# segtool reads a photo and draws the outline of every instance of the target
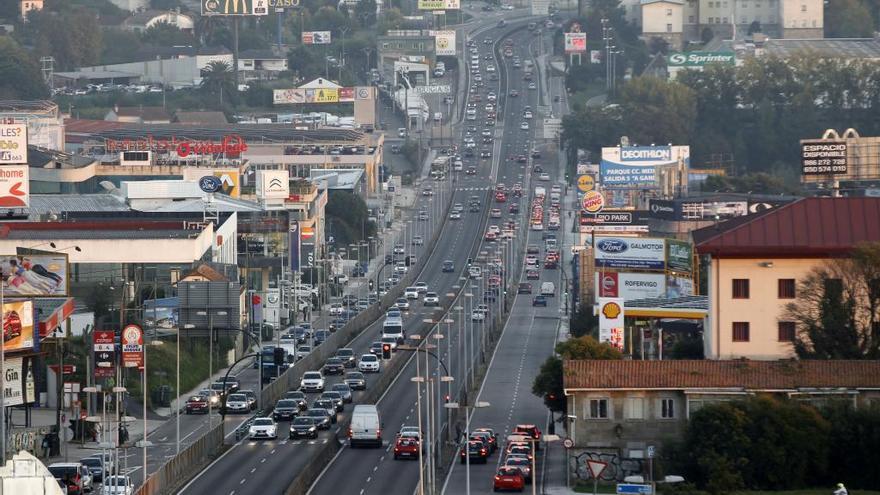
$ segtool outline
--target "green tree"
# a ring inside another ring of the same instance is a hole
[[[33,58],[18,45],[15,41],[8,37],[0,37],[0,74],[4,74],[0,81],[0,99],[25,100],[47,98],[49,94],[48,89],[42,78],[39,68]]]
[[[535,396],[542,398],[545,404],[552,412],[565,412],[566,402],[563,390],[563,360],[605,360],[622,359],[622,355],[619,350],[607,343],[601,343],[591,336],[582,336],[558,343],[555,349],[556,355],[550,357],[542,364],[539,372],[533,381],[532,392]]]
[[[363,198],[350,192],[342,191],[335,191],[329,196],[325,212],[330,223],[330,229],[335,239],[337,245],[343,246],[360,241],[375,235],[376,226],[369,218],[369,211]]]
[[[142,41],[146,43],[158,46],[180,46],[191,45],[195,42],[193,35],[178,28],[178,27],[167,22],[159,22],[145,30],[142,34]]]
[[[831,260],[816,268],[798,283],[795,301],[786,305],[785,318],[796,323],[798,329],[793,345],[798,357],[812,359],[877,359],[880,355],[880,243],[868,243],[856,247],[850,257]]]
[[[829,0],[825,6],[825,36],[831,38],[858,38],[871,37],[874,31],[874,22],[871,11],[863,0]]]
[[[227,102],[236,98],[237,86],[234,80],[234,75],[230,66],[226,62],[218,61],[211,61],[206,68],[201,71],[201,90],[208,94],[219,96],[219,101],[221,106],[225,98]]]
[[[142,47],[142,42],[140,36],[135,32],[113,29],[111,30],[105,30],[102,36],[103,40],[103,47],[100,59],[100,64],[112,64],[129,62],[132,58],[132,53],[138,52]]]
[[[56,69],[72,69],[97,63],[102,51],[102,32],[94,15],[84,10],[78,10],[62,16],[54,12],[45,11],[29,15],[28,29],[32,33],[38,53],[54,56],[56,64]]]
[[[642,77],[631,80],[623,86],[619,98],[623,113],[623,130],[632,142],[643,144],[656,143],[689,143],[693,132],[693,126],[696,119],[696,99],[694,93],[690,88],[676,82],[670,82],[651,77]],[[663,122],[663,126],[658,126],[657,122]]]
[[[579,304],[575,313],[570,322],[570,332],[573,336],[580,337],[586,335],[597,335],[598,327],[598,317],[594,313],[592,304],[586,304]]]
[[[376,0],[361,0],[355,5],[354,14],[363,27],[369,27],[375,25],[377,21],[376,13],[377,7]]]

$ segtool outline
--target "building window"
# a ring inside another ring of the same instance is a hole
[[[724,24],[728,24],[728,19],[727,17],[723,17],[722,23]]]
[[[795,287],[796,287],[794,279],[778,279],[778,299],[795,299]]]
[[[729,2],[725,1],[723,3],[723,8],[728,8],[728,3]]]
[[[675,406],[675,400],[670,398],[660,399],[660,419],[676,419]]]
[[[589,419],[608,419],[608,399],[589,399]]]
[[[801,12],[807,12],[807,8],[806,4],[802,4],[801,7]]]
[[[760,9],[761,7],[761,3],[756,3],[755,6],[756,9]]]
[[[688,17],[688,23],[690,24],[694,24],[695,22],[695,16],[692,16],[692,15]]]
[[[778,342],[793,342],[795,338],[796,327],[795,322],[789,321],[782,321],[778,323]]]
[[[672,9],[666,9],[666,15],[668,16],[672,16]]]
[[[733,332],[733,342],[750,342],[750,326],[749,322],[733,322],[732,326]]]
[[[733,299],[749,299],[749,279],[732,279]]]
[[[672,31],[672,24],[667,24],[666,31],[669,33],[673,32]]]
[[[772,14],[769,18],[769,23],[774,24],[776,23],[775,16],[773,15]]]
[[[630,420],[640,420],[645,419],[645,413],[644,398],[640,397],[630,397],[625,399],[624,408],[624,418]]]

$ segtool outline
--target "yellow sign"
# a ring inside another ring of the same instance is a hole
[[[328,88],[326,89],[316,89],[314,103],[335,103],[339,102],[339,97],[337,88]]]
[[[582,209],[590,213],[599,213],[604,207],[605,203],[604,196],[596,190],[585,192],[582,201]]]
[[[460,0],[418,0],[418,10],[453,10],[460,9]]]
[[[590,175],[581,175],[578,179],[577,186],[580,191],[584,192],[593,191],[595,184],[595,179]]]
[[[602,308],[602,313],[606,318],[611,319],[616,319],[621,313],[621,309],[619,305],[615,302],[607,302]]]

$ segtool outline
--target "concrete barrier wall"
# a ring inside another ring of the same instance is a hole
[[[178,454],[170,459],[147,478],[143,484],[135,491],[133,495],[157,495],[170,493],[187,480],[199,469],[203,468],[222,448],[225,425],[221,422]]]

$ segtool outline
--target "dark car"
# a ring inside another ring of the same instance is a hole
[[[320,399],[332,400],[337,412],[342,412],[344,408],[344,404],[345,402],[343,394],[337,391],[326,391],[321,394]]]
[[[250,407],[250,411],[256,410],[257,406],[257,396],[254,391],[249,389],[241,390],[237,392],[244,395],[247,397]]]
[[[312,405],[312,409],[321,409],[326,410],[331,423],[337,423],[337,412],[338,412],[336,404],[332,400],[328,399],[316,399]]]
[[[287,400],[293,400],[297,405],[300,410],[305,410],[308,406],[307,400],[304,392],[300,391],[290,391],[284,394],[282,399]]]
[[[104,465],[103,461],[101,457],[88,457],[79,460],[79,463],[85,465],[88,469],[92,477],[94,483],[101,483],[103,479],[104,469]]]
[[[393,264],[394,262],[394,256],[390,254],[389,254],[385,256],[385,264]]]
[[[463,464],[469,461],[466,459],[469,457],[471,463],[477,462],[478,463],[486,463],[489,455],[489,448],[481,441],[469,440],[466,446],[463,445],[460,449],[460,462]]]
[[[547,307],[547,298],[543,295],[538,295],[534,297],[532,302],[532,306],[538,306]]]
[[[307,438],[317,438],[319,426],[315,417],[303,416],[294,418],[291,422],[289,433],[290,439]]]
[[[345,369],[342,359],[335,357],[327,359],[323,367],[323,375],[343,374]]]
[[[207,398],[203,396],[191,396],[187,401],[185,405],[185,414],[208,414],[209,410],[209,407]]]
[[[540,449],[540,440],[542,434],[540,430],[536,425],[532,424],[517,424],[514,429],[513,434],[524,435],[531,437],[535,442],[536,448]]]
[[[346,373],[344,381],[352,390],[366,390],[366,381],[365,377],[362,372],[358,371],[351,371]]]
[[[450,260],[444,260],[442,264],[442,272],[454,272],[455,268],[454,262]]]
[[[519,283],[517,293],[520,294],[531,294],[532,292],[532,285],[529,283]]]
[[[331,333],[327,330],[319,330],[314,332],[313,341],[314,339],[314,345],[316,346],[320,345],[324,342],[330,337]]]
[[[497,447],[492,434],[487,431],[473,431],[470,436],[470,440],[477,440],[482,441],[489,450],[490,455],[495,452]]]
[[[287,399],[281,399],[276,404],[273,414],[273,419],[276,421],[289,421],[296,417],[299,412],[299,405],[295,400]]]
[[[305,411],[300,417],[308,417],[313,419],[318,429],[322,429],[326,430],[330,429],[332,420],[331,419],[331,413],[327,409],[319,407],[311,408]]]
[[[345,368],[353,368],[356,364],[356,360],[355,355],[353,349],[349,348],[339,348],[336,353],[336,357],[341,359]]]
[[[381,356],[382,354],[382,342],[380,341],[375,341],[374,343],[373,341],[369,350],[370,353],[377,356]]]

